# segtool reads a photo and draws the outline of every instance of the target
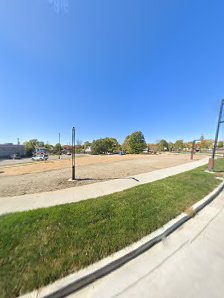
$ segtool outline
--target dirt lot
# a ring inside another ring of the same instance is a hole
[[[125,177],[151,171],[158,169],[169,167],[185,163],[190,162],[188,154],[163,154],[159,155],[131,155],[121,156],[117,155],[111,156],[90,156],[80,157],[76,159],[76,171],[77,181],[73,182],[69,182],[68,180],[71,176],[71,160],[55,160],[44,162],[34,162],[29,164],[0,167],[0,196],[11,196],[48,191],[66,188],[94,182]],[[195,160],[206,157],[201,155],[195,157]]]

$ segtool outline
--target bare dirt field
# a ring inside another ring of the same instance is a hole
[[[27,164],[20,164],[0,167],[0,197],[20,195],[31,193],[35,193],[56,190],[105,180],[121,178],[142,173],[148,172],[181,164],[191,162],[189,154],[168,154],[150,155],[129,155],[121,156],[117,155],[101,156],[92,156],[78,157],[76,160],[76,173],[77,181],[73,182],[69,182],[68,179],[71,178],[71,159],[59,160],[51,160],[44,162],[35,162]],[[199,155],[194,157],[194,160],[202,159],[206,156]]]

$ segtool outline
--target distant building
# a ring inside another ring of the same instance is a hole
[[[34,155],[36,156],[43,155],[48,153],[48,150],[44,147],[36,147],[35,150]]]
[[[7,143],[5,144],[0,144],[0,158],[9,158],[11,155],[16,154],[20,155],[21,157],[25,155],[25,150],[24,145],[18,145],[20,144],[15,145],[12,143]]]

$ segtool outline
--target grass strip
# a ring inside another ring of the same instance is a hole
[[[205,172],[206,167],[202,167],[151,183],[142,185],[120,192],[95,199],[80,202],[24,212],[16,213],[0,216],[0,297],[15,297],[43,286],[93,263],[117,251],[138,240],[157,229],[187,209],[214,189],[220,182],[211,174]],[[219,166],[219,159],[215,166]]]
[[[218,172],[223,173],[224,171],[224,158],[220,158],[216,160],[215,159],[215,163],[213,171],[216,172]]]

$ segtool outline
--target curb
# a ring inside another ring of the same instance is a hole
[[[26,294],[20,297],[29,298],[33,297],[38,298],[58,298],[65,297],[77,291],[98,279],[108,274],[146,251],[169,235],[190,219],[218,196],[224,188],[224,181],[218,186],[213,191],[191,207],[191,214],[183,213],[178,216],[174,219],[170,221],[161,228],[157,230],[133,244],[90,266],[75,273],[69,275],[45,287]]]

